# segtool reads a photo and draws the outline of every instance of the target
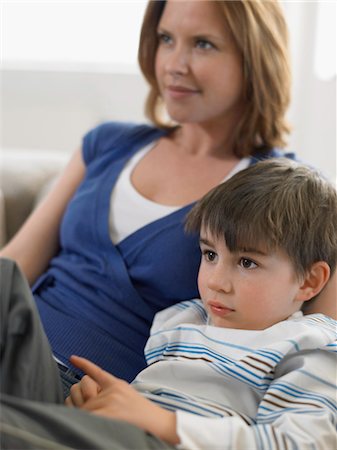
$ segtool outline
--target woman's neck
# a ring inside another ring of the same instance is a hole
[[[189,123],[183,124],[176,129],[173,139],[180,149],[188,154],[201,157],[210,156],[222,159],[239,159],[234,155],[233,148],[233,135],[232,130],[227,130],[223,123],[219,126],[209,125],[211,126]]]

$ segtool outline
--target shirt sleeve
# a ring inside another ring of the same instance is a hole
[[[262,450],[317,449],[324,450],[336,448],[337,440],[336,430],[327,411],[322,411],[318,414],[297,414],[285,411],[281,418],[273,424],[266,425],[258,424],[249,427],[240,417],[231,417],[219,419],[206,418],[181,411],[177,411],[177,432],[181,443],[176,447],[180,450],[215,450],[220,449],[227,450]]]
[[[121,129],[123,129],[121,124],[117,122],[106,122],[97,126],[85,134],[83,138],[82,147],[82,153],[85,164],[88,165],[100,154],[105,152],[107,148],[113,146],[113,142],[119,134]]]
[[[102,123],[91,130],[84,135],[82,143],[82,151],[84,162],[88,165],[96,158],[114,149],[122,143],[129,142],[129,140],[139,135],[138,130],[148,129],[149,127],[144,126],[126,122],[117,122],[111,121]]]
[[[276,376],[258,406],[257,414],[254,425],[247,424],[241,417],[237,416],[218,418],[206,418],[181,411],[177,411],[177,432],[180,439],[180,444],[177,448],[187,450],[221,449],[278,450],[300,449],[323,450],[337,448],[337,435],[336,430],[337,416],[336,393],[336,355],[330,343],[329,349],[298,353],[287,359],[278,367]]]

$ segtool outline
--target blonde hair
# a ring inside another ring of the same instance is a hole
[[[274,147],[284,147],[286,143],[284,137],[289,131],[285,116],[290,100],[291,79],[288,50],[288,32],[283,13],[277,0],[237,0],[229,1],[215,1],[222,9],[227,23],[243,61],[245,111],[235,130],[233,152],[240,157],[247,156],[259,151],[265,152]],[[167,1],[158,1],[149,1],[144,18],[141,32],[138,56],[140,68],[150,87],[145,109],[147,117],[156,125],[161,128],[169,129],[173,126],[162,118],[162,101],[155,74],[155,60],[158,43],[157,28]]]

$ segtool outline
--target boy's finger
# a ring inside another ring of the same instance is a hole
[[[80,369],[88,375],[97,383],[98,383],[101,388],[109,387],[116,378],[112,375],[105,371],[95,364],[85,358],[73,355],[70,358],[70,362],[75,366]]]
[[[85,401],[86,401],[90,398],[96,396],[101,389],[98,383],[92,379],[89,375],[85,374],[82,378],[80,383],[81,385],[81,390],[84,402]]]
[[[65,400],[65,405],[69,407],[74,407],[74,405],[70,396],[68,396]]]

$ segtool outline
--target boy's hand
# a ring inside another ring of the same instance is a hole
[[[158,406],[141,395],[129,384],[125,381],[115,377],[84,358],[72,356],[70,362],[87,374],[71,391],[71,395],[66,399],[66,404],[70,406],[76,406],[80,408],[105,417],[125,421],[137,426],[145,431],[150,433],[173,445],[178,444],[179,439],[176,433],[176,415]]]
[[[81,408],[86,401],[93,397],[96,397],[101,390],[99,385],[88,375],[84,375],[81,380],[81,381],[73,385],[70,389],[70,395],[66,398],[65,403],[68,406],[72,406],[76,407]]]

